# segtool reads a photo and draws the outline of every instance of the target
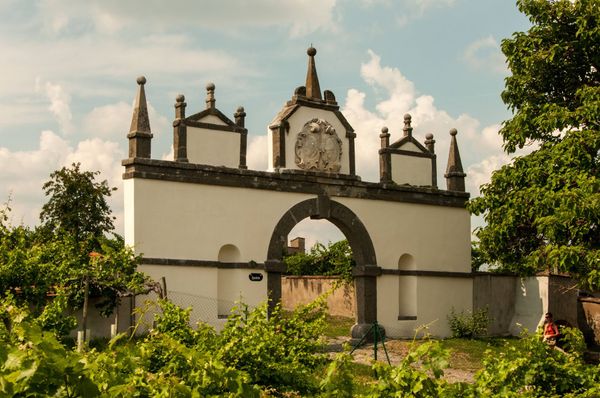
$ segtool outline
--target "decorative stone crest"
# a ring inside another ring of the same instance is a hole
[[[329,122],[321,119],[315,118],[306,123],[298,134],[295,146],[295,162],[298,167],[305,170],[313,170],[338,173],[341,167],[342,143],[335,130]]]

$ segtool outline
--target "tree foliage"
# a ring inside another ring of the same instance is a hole
[[[49,197],[47,202],[42,208],[40,216],[43,229],[52,233],[62,235],[68,235],[80,242],[89,242],[93,245],[97,245],[101,237],[114,229],[113,218],[110,208],[106,200],[116,188],[110,188],[106,180],[96,183],[95,178],[100,172],[82,171],[79,163],[74,163],[69,167],[64,167],[50,174],[50,180],[43,185],[44,194]]]
[[[541,340],[541,336],[524,334],[520,342],[507,344],[501,354],[486,353],[483,369],[477,372],[472,383],[452,383],[443,377],[449,362],[450,352],[434,339],[413,340],[407,353],[395,367],[380,362],[372,365],[376,375],[372,383],[356,377],[350,354],[344,352],[331,361],[321,350],[318,337],[322,332],[325,309],[323,299],[288,314],[277,311],[267,316],[266,304],[252,310],[242,304],[234,310],[220,334],[204,323],[193,329],[189,323],[190,309],[184,310],[166,301],[159,301],[160,310],[153,327],[143,338],[132,340],[123,334],[113,338],[104,350],[74,351],[40,328],[39,319],[32,319],[25,308],[19,306],[10,297],[0,303],[0,396],[111,397],[270,397],[418,397],[427,398],[450,397],[597,397],[600,392],[600,367],[585,364],[582,359],[583,337],[577,329],[562,330],[567,337],[566,354],[549,346]]]
[[[284,263],[286,264],[288,273],[295,275],[313,275],[338,276],[347,281],[352,281],[352,269],[355,264],[353,257],[352,250],[347,240],[342,240],[334,243],[329,243],[327,247],[318,242],[312,247],[309,253],[297,253],[284,257]]]
[[[530,19],[532,26],[527,32],[518,32],[501,43],[512,74],[507,79],[502,98],[514,113],[513,118],[505,122],[500,131],[508,154],[527,145],[539,146],[529,154],[515,158],[512,163],[493,173],[491,183],[481,186],[481,196],[471,201],[468,208],[475,214],[483,215],[487,225],[477,231],[480,252],[486,263],[527,276],[543,270],[568,273],[579,279],[583,287],[600,288],[600,18],[600,4],[595,0],[556,0],[518,0],[517,5]]]
[[[111,213],[105,199],[112,191],[105,181],[98,183],[94,181],[95,172],[82,172],[76,163],[70,168],[64,168],[51,174],[51,180],[43,186],[50,198],[42,210],[41,218],[45,224],[33,229],[22,225],[13,227],[9,222],[10,200],[0,211],[0,299],[12,294],[18,303],[26,304],[33,310],[33,314],[41,319],[40,326],[47,330],[53,330],[59,335],[65,335],[76,325],[73,317],[68,315],[70,311],[83,305],[84,285],[87,279],[89,286],[89,292],[92,297],[101,297],[98,307],[105,314],[111,313],[125,292],[142,292],[148,283],[148,278],[136,270],[139,259],[118,235],[107,236],[113,229]]]

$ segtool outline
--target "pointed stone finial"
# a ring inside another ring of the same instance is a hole
[[[424,141],[426,147],[430,153],[434,154],[434,145],[436,141],[434,140],[434,136],[432,133],[428,133],[427,135],[426,133],[426,138],[425,143]]]
[[[306,88],[306,96],[315,99],[322,100],[321,92],[318,78],[315,63],[314,57],[317,52],[315,48],[311,46],[307,49],[307,53],[309,57],[308,63],[308,67],[305,86]]]
[[[206,99],[206,108],[209,109],[215,109],[215,99],[214,95],[215,87],[214,83],[211,82],[206,85],[207,94]]]
[[[408,136],[412,137],[412,133],[413,129],[411,126],[411,122],[412,118],[410,114],[409,115],[408,113],[404,115],[404,126],[403,130],[404,136]]]
[[[445,176],[447,183],[447,190],[465,192],[465,181],[466,173],[464,173],[461,161],[460,155],[456,138],[457,130],[453,128],[450,131],[451,139],[448,162]]]
[[[150,141],[152,137],[150,125],[146,98],[144,86],[146,82],[146,78],[143,76],[139,76],[136,80],[139,86],[135,101],[129,134],[127,136],[129,140],[129,158],[150,158],[151,150]]]
[[[132,120],[130,129],[130,133],[151,133],[150,127],[147,106],[144,86],[146,82],[146,78],[143,76],[137,77],[137,82],[139,86],[134,106]]]

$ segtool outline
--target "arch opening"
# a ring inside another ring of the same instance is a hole
[[[375,251],[369,234],[363,223],[352,210],[340,203],[331,200],[326,196],[320,196],[314,199],[306,200],[295,205],[286,212],[275,226],[268,248],[266,266],[267,274],[267,285],[271,309],[281,300],[281,277],[285,269],[283,258],[284,251],[287,246],[287,239],[290,232],[300,221],[308,217],[312,219],[326,219],[336,226],[347,239],[353,252],[354,260],[356,264],[353,271],[356,301],[356,323],[352,329],[352,337],[361,338],[369,331],[372,325],[377,319],[377,298],[376,277],[381,274],[381,270],[377,265]]]
[[[319,296],[335,287],[340,279],[346,281],[351,278],[354,259],[351,248],[342,232],[333,224],[325,219],[318,220],[305,218],[293,227],[288,236],[289,243],[283,260],[286,267],[286,272],[282,279],[282,293],[281,302],[283,309],[292,310],[300,305],[305,305],[313,301]],[[330,316],[335,318],[336,323],[345,324],[349,323],[348,332],[356,319],[354,283],[344,283],[327,296],[327,310]]]

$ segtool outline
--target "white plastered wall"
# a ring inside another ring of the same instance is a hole
[[[308,195],[174,182],[144,179],[128,179],[124,181],[126,243],[135,247],[135,252],[149,258],[184,259],[218,261],[220,249],[227,244],[239,248],[239,262],[265,262],[269,242],[276,224],[286,211],[295,204],[312,197]],[[217,316],[231,308],[232,303],[241,298],[247,304],[253,307],[267,299],[267,276],[264,271],[248,269],[230,269],[196,266],[171,266],[142,264],[139,269],[157,281],[165,276],[171,300],[184,307],[193,306],[192,324],[201,319],[220,329],[225,321]],[[263,275],[262,281],[254,282],[249,279],[249,273],[259,273]],[[139,298],[138,305],[143,302],[145,298]]]
[[[229,314],[232,308],[240,302],[246,304],[251,307],[255,307],[266,299],[267,282],[267,277],[266,272],[258,270],[246,269],[218,269],[218,289],[217,293],[218,305],[218,316],[225,316]],[[251,281],[249,277],[250,273],[257,274],[261,274],[263,277],[261,281]]]
[[[543,320],[543,316],[548,310],[548,277],[544,276],[535,277],[521,278],[515,292],[516,296],[515,301],[515,313],[511,324],[510,333],[513,335],[519,335],[524,328],[533,333],[541,324]]]
[[[428,158],[413,156],[398,154],[391,154],[391,161],[392,179],[395,183],[400,185],[405,184],[416,186],[432,186],[432,161]]]
[[[141,264],[139,269],[156,281],[160,281],[163,276],[166,280],[169,300],[184,308],[191,307],[190,322],[193,326],[200,321],[207,323],[220,330],[226,321],[224,315],[228,315],[233,307],[240,301],[246,304],[251,308],[258,306],[266,300],[266,275],[265,271],[246,269],[219,269],[211,267],[185,266],[169,266]],[[136,306],[143,307],[147,299],[155,299],[155,296],[136,296]],[[257,273],[263,275],[263,279],[259,281],[252,281],[248,278],[250,273]],[[149,326],[152,321],[152,309],[145,317],[144,323]],[[143,327],[140,331],[146,330]]]
[[[265,262],[269,243],[276,224],[288,209],[306,199],[314,199],[314,195],[184,183],[144,179],[124,180],[126,243],[135,245],[135,252],[149,258],[192,259],[218,261],[220,247],[232,245],[239,249],[240,262]],[[406,254],[413,256],[416,270],[470,272],[470,218],[468,212],[461,208],[350,198],[331,198],[350,208],[364,224],[374,244],[378,266],[387,269],[397,270],[400,256]],[[384,275],[377,279],[378,320],[392,337],[411,337],[418,325],[432,323],[429,330],[433,335],[445,337],[450,334],[446,318],[452,306],[458,311],[472,309],[472,279],[461,278],[421,276],[416,279],[417,321],[398,321],[400,286],[397,275]],[[169,290],[185,290],[181,293],[218,298],[220,285],[222,298],[231,298],[242,290],[245,301],[255,303],[266,299],[266,273],[262,283],[250,282],[247,275],[254,270],[242,269],[228,270],[198,267],[171,267],[146,265],[141,268],[156,279],[166,275]],[[210,319],[217,319],[218,307],[216,303]],[[232,284],[225,287],[225,276]],[[135,206],[136,214],[130,213]],[[183,282],[170,282],[175,279]]]
[[[405,253],[412,255],[418,270],[441,271],[470,272],[470,216],[467,210],[463,208],[386,201],[349,198],[331,198],[350,208],[363,223],[369,233],[375,249],[379,266],[388,269],[397,269],[399,257]]]
[[[267,191],[254,189],[183,183],[145,179],[130,179],[124,181],[125,203],[135,207],[135,215],[126,210],[127,243],[135,246],[136,253],[142,253],[146,258],[198,259],[217,261],[220,248],[227,244],[232,244],[240,250],[240,262],[258,261],[263,262],[266,258],[268,245],[275,226],[279,220],[290,207],[315,195]]]
[[[306,123],[315,118],[320,118],[330,123],[336,131],[338,137],[342,142],[342,150],[340,174],[350,174],[349,159],[349,140],[346,136],[346,129],[335,114],[330,111],[319,109],[304,107],[300,107],[288,118],[289,130],[285,138],[285,147],[286,165],[285,169],[300,169],[295,162],[295,147],[298,135]],[[273,159],[272,131],[269,129],[268,134],[269,170],[272,171]]]
[[[218,323],[217,310],[217,283],[207,283],[207,281],[217,281],[217,268],[185,266],[172,266],[152,265],[142,264],[139,268],[143,272],[151,277],[154,281],[160,281],[163,276],[166,280],[169,299],[183,308],[193,307],[190,316],[191,324],[195,325],[199,321],[204,321],[216,327]],[[151,297],[140,296],[136,298],[136,304],[138,307],[142,306],[146,299]],[[152,319],[148,315],[146,319]]]
[[[233,132],[193,127],[187,126],[187,158],[190,163],[238,168],[240,159],[240,134]],[[217,118],[215,116],[209,115],[209,117]]]
[[[448,324],[447,317],[453,309],[458,312],[463,310],[468,311],[472,310],[472,279],[468,278],[423,277],[417,277],[417,295],[416,299],[417,309],[417,320],[398,320],[398,277],[394,275],[384,275],[378,278],[377,289],[378,311],[378,322],[385,327],[387,336],[399,338],[410,338],[414,336],[417,329],[437,337],[448,337],[452,335]]]
[[[398,269],[398,260],[404,254],[409,254],[413,257],[416,270],[435,271],[470,272],[470,216],[466,209],[449,207],[347,198],[335,198],[341,203],[352,209],[365,226],[375,247],[378,265],[385,269]],[[398,320],[400,289],[398,275],[382,275],[377,281],[378,322],[384,326],[388,334],[393,337],[412,337],[416,327],[429,323],[429,332],[436,336],[445,337],[451,335],[446,318],[453,306],[458,311],[472,309],[472,278],[418,276],[416,282],[417,320]]]

